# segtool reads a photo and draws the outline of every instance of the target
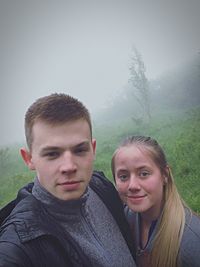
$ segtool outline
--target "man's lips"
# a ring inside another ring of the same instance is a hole
[[[58,186],[62,187],[64,190],[71,191],[78,189],[80,185],[81,181],[66,181],[64,182],[58,183]]]
[[[66,181],[64,182],[59,182],[58,185],[72,184],[79,183],[81,182],[79,181]]]

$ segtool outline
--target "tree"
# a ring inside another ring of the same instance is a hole
[[[132,52],[133,52],[131,56],[131,63],[129,68],[130,72],[130,77],[129,81],[131,94],[136,100],[138,103],[141,110],[140,111],[140,115],[137,115],[137,118],[134,114],[133,120],[136,122],[140,121],[141,122],[149,122],[150,118],[151,118],[150,107],[150,97],[149,82],[147,78],[145,73],[146,71],[145,65],[144,63],[141,55],[135,47],[133,47]]]

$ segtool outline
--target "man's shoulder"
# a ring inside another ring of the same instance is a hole
[[[89,184],[90,188],[98,194],[98,195],[104,202],[109,203],[115,202],[116,206],[118,204],[114,201],[117,201],[121,203],[118,193],[113,183],[105,176],[103,172],[99,171],[94,171],[92,177]]]
[[[34,241],[43,236],[52,235],[52,237],[56,226],[54,222],[48,219],[48,215],[45,210],[41,202],[36,199],[33,195],[29,195],[18,203],[11,212],[10,214],[4,221],[0,227],[0,243],[6,242],[11,244],[15,244],[15,246],[21,246],[25,245],[28,241]]]
[[[23,251],[22,246],[23,248],[22,242],[21,244],[20,234],[18,231],[18,226],[23,225],[25,225],[25,218],[22,219],[18,218],[18,212],[15,210],[19,207],[14,207],[14,209],[12,210],[10,215],[5,219],[0,227],[0,255],[1,263],[5,261],[5,264],[10,264],[9,260],[13,258],[17,263],[19,259],[18,256],[19,255],[23,256]],[[6,265],[4,266],[8,266],[10,265]]]
[[[35,218],[38,212],[39,212],[39,208],[38,207],[39,203],[30,193],[30,195],[26,197],[19,202],[16,202],[16,200],[12,201],[5,206],[0,212],[0,215],[4,215],[4,219],[3,217],[1,218],[2,220],[1,228],[0,229],[4,228],[9,225],[12,224],[18,224],[23,223],[27,220],[30,220],[31,218]]]
[[[42,212],[41,203],[38,201],[36,199],[32,194],[30,194],[21,200],[13,206],[13,203],[9,204],[5,207],[3,209],[7,208],[12,210],[7,211],[9,213],[7,217],[5,217],[1,225],[0,226],[0,238],[2,238],[2,235],[6,236],[10,238],[12,236],[9,233],[17,232],[18,236],[23,239],[24,235],[24,233],[32,231],[34,227],[39,228],[35,226],[40,222],[42,222]],[[11,207],[8,206],[11,205]]]
[[[20,189],[15,199],[12,200],[3,207],[0,210],[0,226],[3,222],[10,214],[15,208],[19,202],[28,196],[31,195],[33,184],[33,182],[32,182],[30,183],[29,183]]]
[[[14,244],[12,245],[16,246],[20,247],[21,244],[19,236],[16,230],[16,228],[14,224],[12,223],[6,223],[8,224],[4,224],[0,229],[0,246],[1,248],[4,247],[5,244]]]
[[[105,176],[104,172],[100,171],[97,171],[95,170],[92,175],[92,179],[90,181],[89,185],[92,187],[99,186],[105,189],[107,188],[111,189],[109,188],[115,188],[112,182]]]
[[[38,214],[31,210],[32,207],[30,205],[30,210],[27,210],[24,214],[19,212],[22,211],[23,213],[23,202],[27,202],[29,199],[25,199],[20,202],[0,228],[0,266],[20,266],[50,266],[72,266],[67,264],[72,261],[70,261],[69,256],[66,250],[66,255],[63,255],[63,249],[61,249],[61,245],[59,242],[59,236],[60,232],[55,232],[57,225],[49,220],[45,214],[40,218]],[[65,239],[66,248],[69,240]],[[23,216],[20,218],[21,214]],[[42,255],[42,258],[39,257]]]
[[[23,246],[20,241],[20,239],[17,233],[13,224],[10,224],[2,230],[2,228],[0,232],[0,266],[10,266],[8,267],[15,266],[32,266],[29,261],[24,250]]]

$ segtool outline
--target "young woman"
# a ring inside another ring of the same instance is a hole
[[[131,136],[123,141],[113,155],[111,164],[113,176],[115,180],[116,186],[122,200],[126,204],[125,209],[127,218],[131,226],[134,237],[135,244],[137,265],[140,267],[175,267],[179,266],[184,267],[200,267],[200,218],[196,215],[185,205],[178,192],[164,153],[157,141],[149,137],[141,136]]]

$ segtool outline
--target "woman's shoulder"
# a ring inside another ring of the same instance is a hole
[[[185,226],[181,242],[180,249],[182,264],[181,266],[188,266],[199,267],[200,257],[200,217],[195,214],[189,210],[187,208],[185,212],[186,215]]]
[[[198,215],[187,209],[185,211],[185,228],[184,233],[188,234],[189,235],[193,235],[195,239],[196,238],[200,243],[200,217]]]

